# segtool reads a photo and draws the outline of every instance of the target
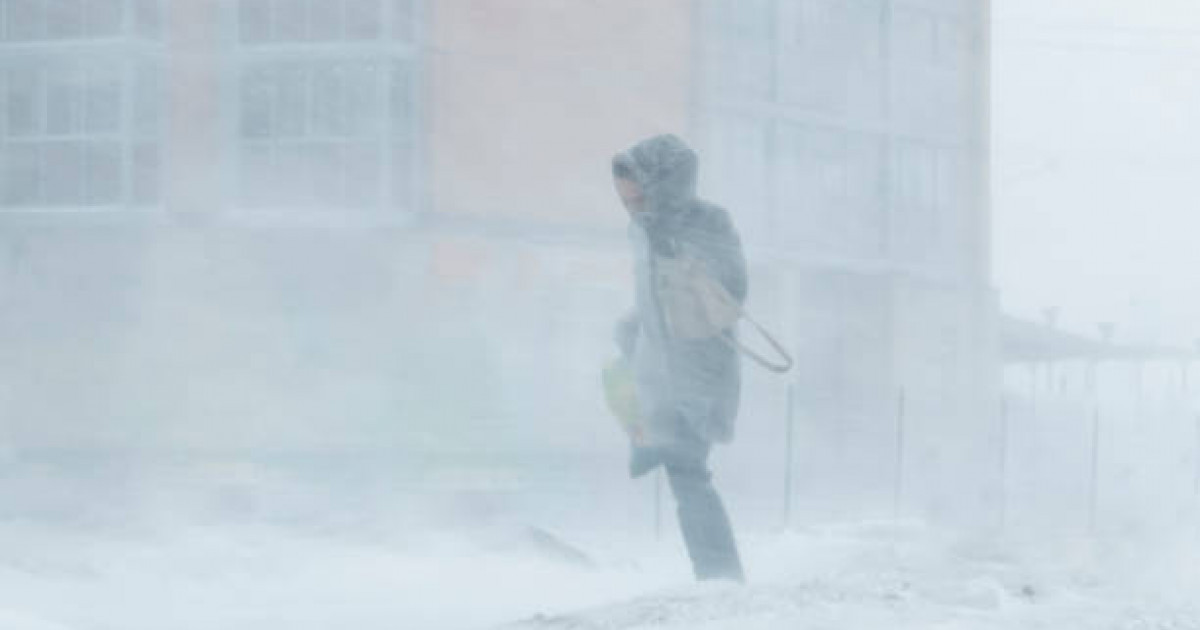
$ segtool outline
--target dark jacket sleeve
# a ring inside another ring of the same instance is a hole
[[[625,357],[631,357],[635,349],[639,325],[639,320],[635,309],[622,317],[617,323],[614,329],[614,341]]]

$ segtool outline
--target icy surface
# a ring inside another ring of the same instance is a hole
[[[615,604],[605,604],[566,614],[536,614],[506,629],[668,629],[743,630],[786,628],[1138,628],[1200,628],[1200,611],[1187,592],[1196,585],[1195,550],[1156,555],[1140,544],[1071,540],[1034,542],[966,540],[914,526],[864,525],[795,532],[754,540],[749,548],[757,578],[748,587],[731,584],[676,585]]]
[[[965,538],[911,524],[864,523],[749,536],[742,540],[752,581],[748,585],[691,583],[678,541],[590,541],[578,547],[567,535],[515,524],[429,535],[305,531],[272,525],[207,524],[165,529],[62,526],[53,528],[12,520],[0,524],[0,628],[47,630],[106,628],[250,628],[599,629],[936,628],[1200,629],[1200,608],[1191,595],[1200,584],[1200,558],[1193,540],[1123,541],[1061,538],[1054,541]]]

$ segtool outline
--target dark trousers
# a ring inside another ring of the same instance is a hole
[[[710,445],[681,423],[681,437],[669,446],[644,448],[635,446],[631,470],[637,477],[660,464],[664,466],[672,493],[676,500],[678,519],[696,579],[728,579],[744,581],[744,575],[731,524],[724,506],[711,481],[711,473],[706,466]]]

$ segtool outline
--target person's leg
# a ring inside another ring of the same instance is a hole
[[[711,579],[731,579],[744,582],[744,575],[730,521],[722,502],[711,482],[711,474],[707,467],[708,444],[702,443],[666,459],[665,466],[669,483],[677,502],[677,512],[682,534],[692,563],[695,576],[698,580]]]

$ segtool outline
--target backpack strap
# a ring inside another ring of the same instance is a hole
[[[781,362],[773,362],[765,358],[755,351],[742,344],[729,330],[723,331],[721,338],[729,345],[755,362],[762,367],[770,371],[781,374],[788,372],[794,366],[794,360],[787,352],[781,343],[777,340],[760,324],[743,311],[741,314],[744,319],[751,324],[764,339],[771,345]]]

